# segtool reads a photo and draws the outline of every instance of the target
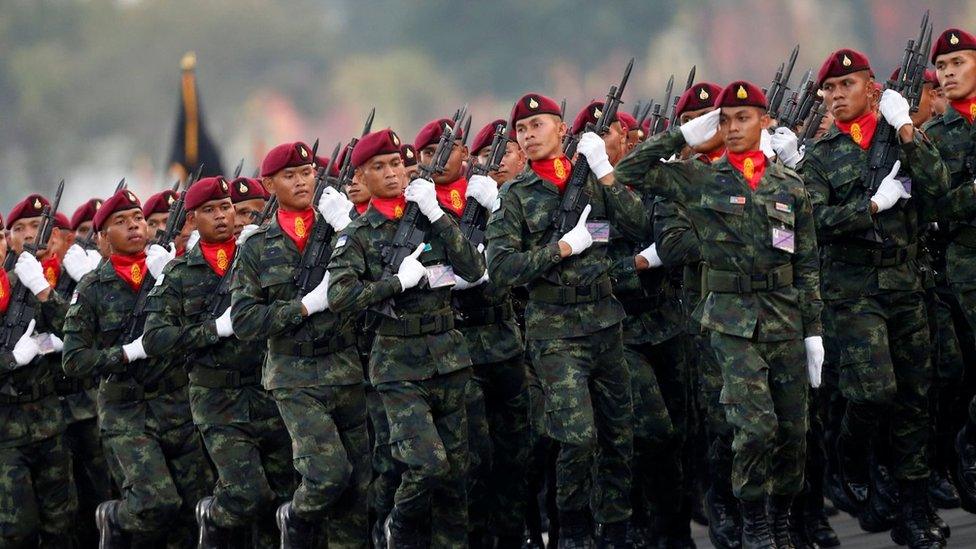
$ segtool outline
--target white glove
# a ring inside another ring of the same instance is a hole
[[[310,316],[326,310],[329,305],[327,297],[330,275],[327,270],[320,283],[314,288],[301,298],[301,302],[304,307]]]
[[[911,125],[910,108],[906,99],[894,90],[886,89],[883,93],[879,105],[879,110],[884,118],[896,131],[906,124]]]
[[[663,266],[663,263],[656,250],[656,243],[654,243],[649,246],[638,253],[638,255],[644,258],[648,263],[650,268],[655,268]]]
[[[97,264],[93,265],[91,259],[86,250],[77,244],[73,244],[66,252],[63,259],[63,264],[66,271],[71,278],[75,281],[79,281],[89,272],[95,268]]]
[[[259,225],[252,224],[246,224],[242,229],[241,234],[238,236],[236,244],[240,245],[242,244],[261,227],[257,226]]]
[[[32,336],[35,328],[36,321],[32,319],[28,325],[24,333],[17,341],[12,351],[15,361],[18,366],[23,366],[28,364],[39,354],[40,350],[39,346]]]
[[[454,275],[455,284],[451,287],[453,291],[469,289],[480,285],[486,283],[489,279],[487,268],[485,272],[477,281],[469,282],[463,278],[457,275]]]
[[[44,275],[42,266],[38,260],[30,253],[25,251],[21,253],[15,265],[15,273],[21,283],[25,285],[35,296],[51,287]]]
[[[818,388],[821,384],[822,368],[825,356],[822,336],[812,336],[804,339],[804,343],[806,354],[808,374],[810,385],[814,388]]]
[[[64,345],[63,341],[59,337],[50,332],[49,337],[52,344],[52,348],[53,352],[62,352]]]
[[[123,352],[128,362],[133,362],[139,360],[148,358],[142,342],[143,336],[141,335],[133,341],[129,343],[122,345]]]
[[[487,176],[479,175],[473,175],[467,184],[466,195],[467,198],[472,198],[477,201],[479,205],[489,210],[492,210],[498,197],[498,191],[497,186],[494,180]]]
[[[418,258],[426,246],[426,243],[421,243],[416,250],[402,261],[397,273],[395,276],[399,279],[403,291],[417,286],[426,273],[426,269],[421,263]]]
[[[795,168],[802,158],[798,148],[798,139],[795,133],[787,127],[778,127],[770,138],[770,144],[777,157],[789,168]]]
[[[900,168],[900,159],[894,163],[890,173],[883,179],[881,184],[875,194],[871,197],[871,201],[877,205],[877,213],[880,213],[891,208],[902,198],[909,198],[912,196],[905,189],[903,184],[897,179],[897,175]]]
[[[222,315],[216,319],[215,323],[216,325],[216,330],[218,337],[223,338],[229,337],[234,335],[233,326],[231,316],[231,309],[229,306]]]
[[[686,123],[680,125],[679,128],[687,144],[692,147],[698,146],[703,144],[713,137],[717,132],[719,124],[720,109],[716,109],[706,114],[698,117]]]
[[[767,159],[771,159],[775,156],[775,152],[772,146],[772,137],[770,133],[766,130],[762,130],[760,136],[760,141],[759,148],[763,153]]]
[[[591,210],[591,206],[587,205],[584,209],[575,227],[561,237],[560,241],[566,243],[571,249],[571,255],[576,255],[582,252],[591,246],[593,241],[591,235],[586,226],[587,218]]]
[[[590,168],[594,175],[599,179],[612,172],[613,168],[610,163],[606,150],[606,145],[603,139],[594,132],[584,132],[577,145],[577,152],[581,154],[585,157]]]
[[[433,182],[419,178],[413,180],[406,189],[404,195],[407,201],[413,202],[417,203],[421,211],[429,220],[432,223],[436,222],[444,213],[438,203],[436,193]]]
[[[196,245],[200,238],[200,234],[198,230],[193,230],[189,236],[186,245],[186,250],[190,250]]]
[[[171,260],[175,258],[175,245],[171,243],[169,250],[157,244],[152,244],[147,251],[146,265],[154,279],[159,279],[165,267]]]
[[[337,232],[343,230],[351,221],[349,214],[354,205],[346,196],[335,189],[331,187],[327,187],[323,192],[317,207],[324,220]]]

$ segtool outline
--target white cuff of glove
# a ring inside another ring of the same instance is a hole
[[[327,270],[322,280],[318,285],[301,298],[301,302],[309,315],[319,313],[328,309],[328,290],[330,274]]]
[[[653,243],[648,247],[640,251],[638,255],[644,258],[648,263],[650,268],[654,268],[663,266],[663,263],[656,250],[656,243]]]
[[[33,318],[29,323],[20,339],[16,342],[12,350],[12,354],[17,365],[22,366],[29,364],[40,352],[39,346],[32,336],[37,322]]]
[[[825,353],[822,336],[811,336],[804,339],[804,343],[806,354],[808,376],[811,387],[818,388],[821,384],[823,361],[824,363]]]
[[[148,358],[142,342],[144,336],[140,335],[138,338],[131,342],[122,346],[123,351],[129,363],[139,360]]]
[[[36,296],[51,287],[43,272],[43,268],[38,260],[30,253],[25,251],[21,253],[16,262],[14,271],[20,282],[30,290]]]
[[[232,319],[231,318],[231,309],[229,308],[219,317],[215,320],[217,336],[223,338],[229,337],[234,335]]]

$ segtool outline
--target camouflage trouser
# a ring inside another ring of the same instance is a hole
[[[424,532],[431,527],[432,546],[443,547],[467,546],[467,497],[465,480],[468,456],[467,423],[465,403],[470,370],[465,369],[422,381],[397,381],[378,384],[376,388],[383,400],[389,422],[392,456],[406,466],[395,496],[394,530],[412,530]]]
[[[575,338],[530,341],[529,349],[545,393],[546,426],[549,436],[561,444],[557,464],[557,503],[561,514],[578,513],[590,506],[597,522],[610,523],[626,520],[631,516],[631,465],[633,449],[633,409],[630,374],[623,354],[620,324],[589,335]]]
[[[468,509],[468,532],[485,532],[488,524],[488,498],[493,488],[489,483],[489,475],[492,469],[491,441],[486,409],[486,400],[481,386],[472,375],[469,379],[465,391],[465,403],[468,431],[468,472],[467,477]]]
[[[706,331],[702,331],[692,336],[692,353],[698,363],[701,379],[702,395],[705,406],[705,429],[707,440],[707,455],[709,486],[715,492],[729,497],[733,495],[731,483],[732,469],[732,451],[733,429],[726,417],[726,413],[720,398],[723,385],[722,370],[711,348],[710,334]]]
[[[838,446],[851,455],[868,455],[876,438],[883,417],[890,425],[891,461],[896,478],[906,480],[926,478],[929,472],[926,456],[926,447],[929,436],[928,392],[932,376],[928,322],[923,295],[919,292],[889,292],[882,294],[851,299],[827,301],[824,312],[825,342],[828,363],[839,367],[839,390],[848,402],[838,438]]]
[[[17,547],[39,532],[44,546],[54,547],[65,543],[64,535],[71,532],[76,523],[78,505],[70,458],[62,436],[57,436],[11,448],[0,448],[0,547]]]
[[[929,393],[929,407],[931,420],[930,437],[930,467],[943,470],[943,475],[955,462],[954,442],[956,434],[962,425],[957,413],[961,398],[965,367],[953,316],[953,306],[957,306],[954,294],[947,288],[937,287],[926,291],[925,296],[931,342],[931,358],[933,369],[933,378]]]
[[[772,342],[761,342],[712,331],[710,342],[717,361],[722,370],[723,384],[720,399],[725,408],[727,420],[734,430],[732,484],[734,496],[745,501],[760,501],[768,493],[776,495],[796,495],[802,491],[806,447],[808,385],[804,344],[800,339]]]
[[[368,536],[367,498],[370,472],[365,393],[363,385],[321,386],[302,388],[281,388],[273,390],[273,395],[292,441],[292,456],[294,469],[302,476],[292,500],[295,511],[304,518],[315,521],[327,516],[327,531],[330,547],[366,547]]]
[[[390,430],[388,421],[381,397],[374,387],[370,386],[366,390],[367,406],[371,425],[373,430],[372,463],[372,478],[369,497],[370,509],[374,511],[377,519],[382,523],[393,508],[395,494],[400,482],[403,466],[392,457],[390,439]]]
[[[959,307],[964,315],[969,332],[972,333],[976,332],[976,283],[971,282],[967,283],[954,283],[950,285]],[[969,418],[970,428],[976,427],[976,395],[969,401]],[[959,340],[962,345],[964,338],[960,336]],[[972,352],[972,348],[967,350]]]
[[[96,418],[91,418],[72,422],[67,425],[64,435],[64,442],[70,453],[73,471],[78,497],[78,520],[75,525],[81,547],[98,544],[98,532],[93,517],[98,504],[112,498],[112,482]]]

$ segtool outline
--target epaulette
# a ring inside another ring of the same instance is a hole
[[[162,272],[162,274],[167,275],[175,268],[186,263],[186,255],[182,255],[174,258],[167,263]]]

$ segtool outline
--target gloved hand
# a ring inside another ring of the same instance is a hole
[[[186,245],[186,250],[192,249],[200,239],[200,234],[198,230],[193,230],[189,236]]]
[[[663,263],[656,250],[656,243],[654,243],[649,246],[638,253],[638,255],[644,258],[648,263],[650,268],[655,268],[663,266]]]
[[[324,311],[329,307],[327,295],[330,275],[327,270],[321,282],[314,288],[301,298],[301,302],[309,316]]]
[[[795,168],[802,158],[798,148],[798,139],[795,133],[788,128],[784,127],[778,127],[770,138],[770,144],[777,157],[789,168]]]
[[[65,270],[72,279],[77,282],[98,265],[93,265],[91,259],[86,250],[77,244],[73,244],[66,252],[63,259],[63,263]]]
[[[584,209],[575,227],[561,237],[560,241],[566,243],[571,249],[571,255],[576,255],[582,252],[591,246],[593,241],[592,236],[589,232],[586,225],[587,218],[591,210],[591,206],[587,205]]]
[[[455,283],[452,287],[453,291],[470,289],[485,283],[489,280],[487,268],[485,272],[477,281],[469,282],[463,278],[455,274],[454,277]]]
[[[432,224],[445,214],[438,204],[434,183],[430,181],[418,178],[413,180],[406,189],[404,195],[407,201],[413,202],[417,203],[421,211],[429,220]]]
[[[260,228],[258,225],[252,224],[246,224],[242,229],[241,233],[237,239],[237,245],[241,245],[252,235]]]
[[[353,207],[353,203],[342,193],[331,187],[327,187],[323,192],[317,207],[324,220],[331,225],[336,232],[343,230],[351,221],[349,214]]]
[[[698,117],[686,123],[680,125],[679,128],[687,144],[692,147],[695,147],[703,144],[713,137],[717,132],[719,124],[720,109],[716,109],[706,114]]]
[[[494,180],[487,176],[479,175],[473,175],[467,183],[466,198],[472,198],[477,201],[479,205],[489,210],[492,210],[498,197],[498,191],[497,186]]]
[[[215,322],[216,326],[216,330],[218,337],[223,338],[229,337],[234,335],[233,326],[231,316],[231,309],[229,306],[221,316],[217,318]]]
[[[39,346],[32,336],[36,325],[36,321],[32,319],[28,325],[24,333],[15,344],[12,353],[15,361],[18,366],[23,366],[28,364],[39,354],[40,350]]]
[[[143,338],[143,335],[141,335],[133,341],[129,343],[122,345],[123,352],[128,362],[133,362],[139,360],[148,358],[142,342]]]
[[[900,168],[900,160],[894,162],[894,164],[890,173],[883,179],[881,184],[875,194],[871,197],[871,201],[877,205],[877,214],[889,209],[895,205],[899,199],[912,197],[909,193],[905,191],[904,185],[897,179],[897,175]]]
[[[884,118],[896,131],[906,124],[911,125],[910,108],[908,101],[896,91],[889,89],[885,89],[882,94],[879,105],[879,110]]]
[[[169,250],[157,244],[153,244],[147,249],[146,265],[154,279],[159,279],[165,267],[171,260],[175,258],[175,244],[170,244]]]
[[[62,352],[64,345],[63,341],[57,336],[51,332],[49,335],[52,346],[53,352]]]
[[[21,283],[25,285],[35,296],[50,288],[50,284],[44,275],[42,266],[35,256],[28,252],[24,251],[19,256],[15,265],[15,273]]]
[[[812,336],[804,339],[804,343],[806,354],[808,374],[810,385],[814,388],[818,388],[821,384],[822,368],[825,356],[822,336]]]
[[[585,157],[590,168],[594,175],[599,179],[612,172],[613,168],[610,164],[604,140],[594,132],[585,132],[581,137],[577,146],[577,152],[581,154]]]
[[[775,152],[772,146],[772,137],[770,133],[766,130],[762,130],[760,134],[760,141],[759,148],[763,153],[767,159],[771,159],[775,156]]]
[[[422,242],[415,251],[408,256],[402,261],[397,273],[395,276],[399,279],[403,292],[417,286],[426,273],[426,269],[418,259],[419,256],[427,245]]]

